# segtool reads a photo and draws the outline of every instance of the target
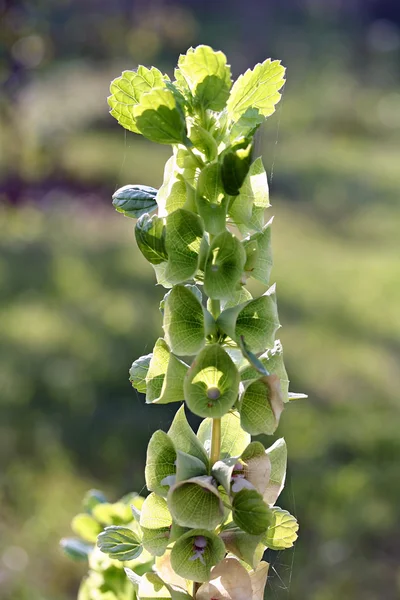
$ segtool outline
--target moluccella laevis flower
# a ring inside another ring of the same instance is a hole
[[[200,586],[195,596],[195,600],[263,600],[265,587],[267,579],[269,566],[267,562],[261,561],[255,570],[248,571],[237,558],[229,556],[223,560],[211,570],[209,581]],[[183,591],[191,591],[186,589],[186,581],[182,578],[176,576],[171,566],[168,553],[156,561],[156,570],[161,579],[168,585],[175,585]]]

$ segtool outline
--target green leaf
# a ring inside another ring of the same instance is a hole
[[[158,556],[163,555],[169,543],[170,530],[172,523],[172,518],[165,499],[153,493],[151,493],[145,500],[142,507],[140,518],[140,525],[143,535],[142,543],[144,548],[153,555]]]
[[[225,546],[221,539],[211,532],[204,529],[200,529],[190,531],[183,535],[175,544],[171,552],[171,564],[174,571],[183,578],[200,582],[207,581],[211,568],[222,560],[225,554]],[[194,559],[196,538],[206,538],[206,545],[202,557],[203,561],[199,558]]]
[[[244,249],[238,238],[228,231],[224,231],[215,237],[210,247],[205,267],[205,272],[204,291],[210,298],[217,299],[229,299],[238,286],[242,276],[246,257]]]
[[[113,559],[124,561],[132,560],[138,557],[142,551],[142,547],[140,539],[138,537],[132,530],[125,527],[117,526],[109,526],[97,537],[97,545],[103,553],[107,554]]]
[[[221,443],[220,458],[223,459],[231,457],[240,456],[250,441],[250,435],[241,428],[240,423],[240,416],[235,410],[224,415],[221,420]],[[208,453],[210,452],[211,444],[212,418],[206,418],[200,425],[197,435],[200,441],[203,445]]]
[[[133,362],[129,372],[130,377],[128,378],[131,382],[133,387],[139,392],[145,394],[147,388],[146,383],[146,379],[149,368],[150,362],[153,354],[149,354],[139,358]]]
[[[86,513],[82,513],[75,516],[71,523],[71,527],[74,533],[86,541],[95,543],[97,539],[98,534],[102,531],[102,528],[98,522],[93,517]]]
[[[183,76],[192,94],[195,98],[195,102],[204,108],[219,111],[223,109],[229,96],[229,91],[232,84],[230,68],[226,63],[226,56],[220,51],[216,52],[208,46],[202,45],[195,48],[190,48],[186,54],[180,56],[178,63],[179,70]]]
[[[176,452],[172,441],[166,433],[161,430],[159,430],[154,433],[149,442],[146,461],[145,474],[146,485],[148,489],[162,496],[166,496],[170,486],[160,483],[167,477],[175,475],[176,471],[175,460],[176,462]]]
[[[94,546],[85,542],[79,539],[73,538],[63,538],[60,542],[60,546],[68,557],[76,561],[87,560],[88,557]]]
[[[208,456],[202,444],[190,426],[186,418],[184,405],[182,405],[176,413],[173,421],[168,431],[168,435],[172,441],[176,450],[189,454],[203,462],[205,466],[208,465]]]
[[[295,517],[290,514],[289,512],[278,507],[271,508],[272,516],[272,521],[265,534],[262,538],[262,542],[270,549],[278,551],[292,547],[298,536],[297,533],[299,526]]]
[[[148,371],[146,378],[146,403],[152,403],[165,404],[184,400],[183,385],[183,380],[188,370],[188,366],[183,362],[171,353],[164,339],[159,338],[155,344]]]
[[[164,178],[163,183],[158,192],[156,198],[159,209],[159,216],[163,217],[177,209],[182,208],[185,206],[187,198],[187,189],[185,181],[182,176],[181,171],[177,164],[177,158],[175,154],[167,161],[164,170]]]
[[[215,462],[212,468],[212,475],[225,490],[228,496],[230,495],[231,491],[231,486],[232,474],[236,465],[238,458],[236,457],[230,457]]]
[[[157,190],[151,187],[142,185],[125,185],[114,193],[112,197],[112,203],[116,210],[128,217],[134,218],[138,218],[144,214],[151,212],[157,208],[157,204],[156,200]]]
[[[142,95],[155,87],[164,86],[166,77],[159,70],[154,67],[148,69],[140,65],[136,71],[124,71],[121,76],[112,81],[110,87],[111,95],[108,99],[108,103],[111,109],[110,112],[124,128],[136,133],[140,133],[135,122],[133,111],[133,107],[139,103]]]
[[[245,178],[239,194],[234,200],[229,210],[229,214],[238,227],[242,234],[247,234],[251,229],[262,233],[264,224],[264,210],[270,206],[269,199],[269,190],[267,176],[262,162],[262,158],[258,157],[252,164]]]
[[[237,369],[230,357],[219,344],[213,344],[205,347],[196,357],[186,375],[184,382],[184,391],[186,403],[192,412],[202,417],[220,418],[230,410],[237,399],[240,377]]]
[[[221,156],[222,163],[221,174],[224,190],[231,196],[236,196],[240,193],[240,189],[249,171],[251,162],[252,144],[247,138],[239,141],[225,150]]]
[[[220,534],[221,539],[224,541],[227,551],[233,554],[253,568],[257,566],[261,560],[264,552],[264,546],[260,540],[260,536],[251,535],[243,531],[237,527],[232,527],[227,529]]]
[[[175,96],[170,90],[165,87],[158,87],[142,95],[140,100],[140,104],[135,105],[132,110],[135,122],[137,128],[143,136],[154,142],[165,144],[176,144],[180,143],[185,144],[188,142],[184,117],[183,113],[177,105]]]
[[[280,340],[276,340],[273,348],[265,351],[258,359],[266,371],[270,374],[274,374],[278,376],[280,380],[280,387],[283,401],[288,402],[289,398],[288,394],[289,382],[283,359],[283,349]],[[254,379],[259,376],[259,371],[251,366],[248,366],[240,371],[242,381]]]
[[[184,209],[177,209],[166,217],[166,238],[165,243],[168,256],[168,266],[166,272],[166,277],[171,284],[175,284],[180,283],[192,278],[196,273],[198,268],[200,248],[204,233],[202,222],[199,216],[191,212]]]
[[[98,504],[107,502],[107,498],[102,491],[95,489],[90,489],[85,495],[83,499],[82,505],[84,510],[90,514],[91,514],[94,507]]]
[[[244,385],[244,390],[241,394],[239,404],[241,420],[241,426],[252,435],[266,434],[269,435],[273,434],[277,428],[283,408],[283,402],[280,390],[280,383],[279,378],[275,375],[261,377],[260,379],[251,381]]]
[[[285,83],[284,75],[286,70],[280,63],[280,61],[272,61],[268,59],[261,64],[257,64],[253,70],[248,70],[236,80],[232,88],[227,105],[228,114],[232,121],[237,121],[245,114],[248,109],[256,109],[265,117],[270,116],[275,110],[275,106],[279,101],[281,97],[279,91]]]
[[[233,521],[244,531],[252,535],[260,535],[266,531],[271,522],[272,515],[270,510],[263,500],[262,496],[255,490],[244,489],[234,495],[232,506]]]
[[[234,124],[231,128],[230,133],[230,140],[233,142],[243,137],[250,138],[254,136],[260,124],[264,122],[265,118],[260,112],[257,108],[248,108]]]
[[[264,351],[266,347],[272,347],[274,343],[275,334],[280,326],[277,309],[275,289],[275,284],[260,297],[232,308],[227,309],[223,311],[217,320],[217,325],[239,345],[242,335],[249,350],[256,353]]]
[[[177,285],[165,296],[164,316],[164,320],[163,324],[166,340],[173,353],[181,356],[197,354],[205,344],[205,321],[203,308],[197,297],[193,294],[191,290],[182,285]]]
[[[202,127],[192,118],[188,118],[187,122],[189,130],[188,136],[194,147],[200,151],[204,156],[206,160],[211,162],[217,157],[218,151],[217,143],[211,134],[207,130]]]
[[[198,476],[185,481],[181,481],[172,486],[167,496],[168,506],[175,522],[184,527],[213,529],[223,520],[224,514],[224,508],[219,494],[217,489],[212,483],[212,477],[208,476]]]
[[[184,481],[198,476],[202,476],[207,474],[207,470],[206,466],[203,461],[189,454],[177,450],[176,473],[176,482]]]
[[[271,246],[271,225],[273,220],[273,216],[268,223],[264,227],[262,231],[258,232],[243,240],[243,245],[246,252],[246,259],[245,270],[248,275],[267,285],[269,284],[270,275],[273,264]]]
[[[160,264],[168,259],[165,242],[165,227],[164,220],[154,215],[151,218],[148,214],[144,214],[138,220],[135,227],[135,235],[138,246],[143,255],[151,264],[156,265]]]
[[[272,446],[265,451],[270,460],[271,466],[271,472],[269,481],[266,489],[263,495],[264,501],[271,506],[273,506],[283,489],[285,483],[287,464],[287,447],[284,439],[280,437]]]
[[[196,202],[199,214],[203,220],[207,231],[212,234],[217,234],[224,230],[226,225],[226,215],[228,200],[224,193],[221,176],[221,167],[217,162],[204,167],[199,176],[197,186]]]

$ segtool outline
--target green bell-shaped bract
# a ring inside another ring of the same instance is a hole
[[[155,87],[163,87],[168,76],[162,74],[157,68],[153,67],[150,69],[140,65],[136,71],[123,71],[120,77],[113,80],[110,85],[111,96],[108,97],[108,103],[110,107],[110,112],[124,128],[136,133],[140,133],[136,123],[133,111],[134,106],[138,104],[144,94],[150,91]]]
[[[139,392],[145,394],[147,388],[146,383],[146,379],[149,368],[150,362],[153,354],[149,354],[141,357],[134,361],[129,371],[129,379],[131,382],[133,387]]]
[[[152,492],[145,500],[141,509],[140,518],[140,527],[143,535],[142,542],[144,548],[154,556],[162,556],[164,553],[169,543],[170,531],[172,523],[172,518],[168,509],[167,503],[165,499]]]
[[[176,471],[176,482],[178,483],[195,477],[207,475],[207,469],[205,464],[199,459],[187,453],[177,450]]]
[[[212,567],[218,563],[224,558],[226,550],[224,544],[220,538],[210,531],[206,529],[196,529],[188,532],[181,537],[175,544],[171,552],[171,565],[174,571],[183,578],[195,581],[202,582],[207,581]]]
[[[222,163],[221,174],[223,185],[226,193],[230,196],[236,196],[238,195],[248,173],[251,164],[252,142],[248,139],[244,138],[237,141],[231,146],[225,149],[221,155],[220,159]]]
[[[270,206],[269,199],[269,192],[267,176],[262,161],[261,156],[252,163],[249,169],[237,196],[232,203],[228,212],[231,217],[239,229],[241,233],[245,235],[252,231],[262,232],[264,224],[264,210]]]
[[[135,235],[137,244],[144,257],[153,265],[159,265],[167,260],[168,258],[165,241],[166,236],[166,232],[164,220],[155,215],[151,217],[147,214],[143,214],[138,220],[135,227]]]
[[[168,257],[168,265],[165,272],[165,278],[172,285],[186,281],[194,277],[198,268],[200,250],[203,238],[203,225],[199,216],[190,211],[183,209],[177,209],[166,217],[166,233],[165,244]]]
[[[175,76],[189,89],[192,96],[194,105],[204,111],[208,109],[215,111],[221,111],[225,106],[229,96],[229,91],[232,85],[230,68],[227,64],[226,56],[220,51],[215,51],[210,47],[205,45],[201,45],[194,48],[190,48],[185,55],[181,55],[178,62],[178,68],[175,72]]]
[[[179,482],[172,486],[167,497],[168,506],[174,520],[179,526],[194,528],[202,528],[212,530],[223,521],[224,513],[224,508],[218,490],[213,484],[213,479],[209,476],[199,476],[187,480]]]
[[[221,233],[226,228],[226,217],[228,202],[228,198],[225,193],[222,183],[221,174],[221,166],[217,163],[213,163],[204,167],[200,173],[197,184],[196,203],[199,214],[203,220],[207,231],[213,235]]]
[[[242,277],[247,254],[238,238],[228,231],[224,231],[215,237],[210,246],[205,266],[204,278],[204,291],[210,298],[224,300],[230,298],[235,290],[238,286]]]
[[[208,455],[201,442],[191,428],[186,418],[184,405],[182,405],[176,413],[173,421],[168,432],[168,436],[172,441],[176,450],[190,455],[198,459],[208,468]]]
[[[172,441],[166,433],[161,430],[157,430],[152,436],[148,444],[146,461],[145,474],[146,485],[149,491],[153,491],[164,498],[167,494],[170,486],[168,478],[175,476],[176,472],[176,453],[174,445]]]
[[[266,434],[269,435],[273,434],[277,428],[284,405],[281,393],[279,376],[274,375],[260,377],[259,379],[246,382],[242,385],[243,388],[239,400],[239,406],[241,421],[241,425],[243,429],[252,435]]]
[[[220,458],[225,459],[231,457],[240,456],[250,442],[250,435],[241,428],[240,423],[240,414],[236,411],[232,411],[222,416],[221,421],[221,439]],[[212,418],[206,418],[201,423],[197,433],[197,437],[204,447],[209,456],[211,448],[212,424]]]
[[[285,484],[287,464],[287,447],[284,439],[280,438],[270,447],[265,451],[268,456],[271,464],[271,471],[269,481],[266,489],[263,494],[264,501],[271,506],[273,506],[283,489]]]
[[[164,404],[184,400],[183,381],[188,369],[187,365],[171,353],[164,339],[159,338],[156,343],[153,351],[146,377],[146,403],[153,403]]]
[[[283,348],[280,340],[276,340],[274,344],[273,348],[267,349],[262,355],[258,357],[268,374],[274,374],[278,376],[280,380],[281,394],[284,402],[288,402],[289,398],[288,394],[289,382],[283,359]],[[259,372],[252,366],[247,366],[240,371],[242,381],[254,379],[259,376]]]
[[[164,217],[176,210],[182,208],[190,208],[187,204],[187,187],[186,183],[187,179],[194,180],[196,169],[196,165],[190,164],[190,166],[185,168],[181,159],[179,162],[178,153],[174,153],[167,162],[165,166],[163,183],[158,191],[156,199],[159,209],[159,216]],[[192,164],[193,158],[189,155],[185,162],[190,161]]]
[[[259,536],[251,535],[243,531],[232,522],[224,529],[220,536],[224,543],[228,552],[233,554],[238,558],[248,564],[252,568],[256,568],[262,558],[266,546],[261,541],[261,537]]]
[[[263,227],[262,231],[254,234],[243,240],[243,245],[246,252],[246,263],[244,269],[247,275],[252,277],[265,284],[265,285],[269,285],[269,280],[273,262],[272,258],[271,243],[271,225],[273,220],[273,216],[268,223]]]
[[[243,489],[234,495],[232,503],[232,512],[233,520],[238,527],[247,533],[254,535],[260,535],[266,532],[272,521],[272,511],[265,503],[261,494],[255,490],[249,489]]]
[[[134,218],[138,218],[146,213],[150,213],[157,208],[157,204],[156,200],[157,190],[151,187],[143,185],[125,185],[114,193],[112,197],[112,203],[116,210],[128,217]]]
[[[297,533],[299,526],[296,518],[289,513],[289,512],[278,507],[274,507],[271,509],[272,515],[271,523],[265,534],[262,535],[262,543],[270,549],[278,551],[286,549],[293,546],[298,536]]]
[[[217,319],[217,325],[239,345],[241,337],[243,337],[249,349],[255,353],[264,351],[268,347],[273,347],[275,334],[280,326],[277,309],[275,289],[275,283],[261,297],[239,305],[235,307],[224,310]]]
[[[236,401],[238,394],[240,376],[237,369],[232,360],[220,345],[213,344],[207,346],[197,355],[185,377],[184,384],[184,390],[185,400],[190,410],[199,416],[203,417],[220,418],[230,410]]]
[[[209,313],[202,305],[195,293],[185,286],[181,285],[176,285],[172,289],[165,297],[164,302],[164,319],[163,324],[166,340],[169,346],[174,353],[180,356],[188,356],[193,355],[200,351],[205,344],[205,338],[214,325],[214,321]]]

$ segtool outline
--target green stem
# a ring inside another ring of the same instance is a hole
[[[211,465],[214,465],[218,461],[220,457],[221,439],[221,418],[216,418],[212,420],[212,425],[211,446],[210,457]]]

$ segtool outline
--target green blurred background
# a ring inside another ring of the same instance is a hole
[[[109,200],[114,189],[130,182],[158,186],[170,148],[153,145],[121,129],[108,114],[106,99],[110,79],[126,68],[154,64],[171,74],[178,55],[192,45],[204,42],[227,53],[235,75],[267,57],[280,58],[288,68],[288,82],[278,112],[267,121],[257,142],[270,176],[274,237],[275,269],[286,360],[293,390],[309,393],[309,399],[291,405],[283,415],[278,433],[286,437],[290,453],[289,478],[281,504],[297,515],[302,528],[295,550],[272,556],[273,569],[266,597],[281,600],[393,600],[400,597],[400,486],[399,341],[400,35],[400,6],[396,0],[239,0],[113,0],[0,0],[1,155],[0,160],[0,594],[2,600],[72,600],[85,567],[71,564],[58,549],[59,538],[70,533],[69,524],[87,487],[100,487],[115,499],[130,490],[142,490],[145,449],[152,430],[168,427],[176,407],[147,407],[131,388],[126,374],[133,359],[150,351],[162,325],[157,306],[163,292],[154,286],[153,271],[135,249],[132,222],[114,213]]]

